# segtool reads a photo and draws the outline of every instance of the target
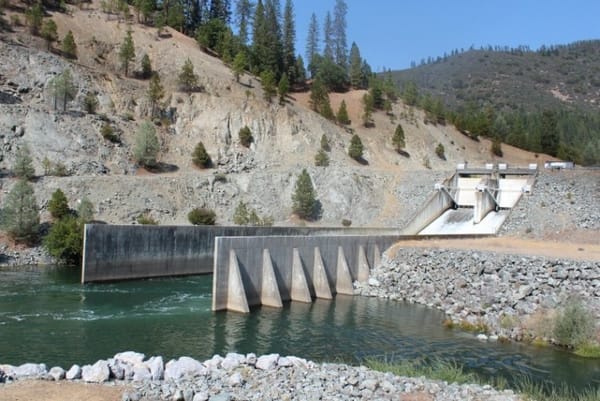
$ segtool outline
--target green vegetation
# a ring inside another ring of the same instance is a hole
[[[150,108],[151,106],[150,114],[153,118],[156,114],[157,110],[159,101],[163,98],[165,93],[158,73],[153,73],[149,83],[148,91],[147,92],[147,96],[150,102]]]
[[[17,149],[15,156],[15,161],[12,167],[12,171],[15,176],[23,180],[31,180],[35,174],[35,170],[33,166],[33,162],[28,146],[22,146]]]
[[[55,222],[46,236],[43,241],[44,246],[50,255],[57,259],[61,262],[69,264],[80,264],[83,245],[83,224],[76,216],[67,215]]]
[[[341,223],[342,225],[342,226],[346,227],[350,227],[352,225],[352,221],[348,219],[342,219]]]
[[[310,98],[310,107],[316,112],[320,114],[324,117],[328,119],[333,120],[334,116],[331,106],[329,97],[327,89],[323,81],[318,77],[312,83]]]
[[[73,78],[70,69],[65,69],[62,73],[53,78],[49,83],[50,91],[53,97],[54,108],[56,111],[59,101],[63,102],[62,103],[62,112],[66,111],[66,107],[68,102],[74,99],[77,93],[77,89],[73,80]]]
[[[293,201],[292,210],[299,218],[306,220],[312,220],[316,218],[318,213],[318,202],[316,198],[316,193],[313,186],[311,178],[306,169],[303,169],[297,179],[294,192],[292,196],[292,203]]]
[[[329,157],[326,152],[322,149],[319,149],[319,150],[315,156],[315,166],[321,167],[325,167],[329,166]]]
[[[323,151],[327,152],[331,151],[330,141],[329,141],[328,137],[324,134],[322,134],[322,136],[320,140],[320,147]]]
[[[43,11],[41,3],[37,2],[27,9],[26,14],[26,19],[29,26],[30,32],[33,35],[38,35],[42,26],[43,16]]]
[[[554,322],[553,333],[556,340],[562,345],[577,349],[583,346],[585,350],[592,350],[591,346],[595,340],[595,322],[592,313],[582,304],[580,300],[571,300],[566,305],[558,314]]]
[[[261,73],[260,77],[263,91],[263,96],[266,101],[270,103],[277,92],[275,81],[275,76],[273,72],[269,70],[266,70]]]
[[[233,218],[234,223],[238,225],[259,226],[273,226],[273,221],[272,217],[262,217],[257,214],[254,208],[249,208],[245,202],[240,201],[236,207]]]
[[[77,58],[77,48],[72,31],[70,29],[65,35],[61,42],[61,49],[63,56],[68,58],[73,59]]]
[[[251,131],[249,127],[245,126],[239,130],[238,135],[240,142],[243,146],[248,147],[250,146],[254,139]]]
[[[337,122],[340,124],[345,125],[349,125],[351,122],[348,115],[347,106],[345,100],[342,100],[340,106],[336,115]]]
[[[158,225],[158,222],[151,216],[147,213],[141,213],[136,219],[137,223],[141,225]]]
[[[290,88],[288,77],[286,73],[284,73],[281,78],[278,85],[279,103],[283,105],[285,102],[286,96],[288,95]]]
[[[424,376],[429,379],[446,381],[452,383],[464,384],[477,382],[477,376],[471,373],[466,373],[461,366],[454,362],[447,362],[439,360],[435,360],[429,364],[416,361],[405,361],[393,362],[385,360],[373,359],[366,359],[366,366],[374,370],[382,372],[389,372],[397,376],[414,377],[419,377]]]
[[[68,201],[63,191],[59,188],[53,193],[50,200],[48,204],[48,210],[54,219],[60,219],[64,217],[69,214],[70,210],[68,205]]]
[[[443,160],[446,160],[445,151],[443,144],[439,143],[438,142],[437,148],[436,146],[435,152],[438,157]]]
[[[91,92],[87,92],[87,93],[83,100],[83,104],[85,111],[89,114],[95,114],[99,103],[98,99],[95,93]]]
[[[119,135],[115,132],[111,124],[107,122],[105,122],[102,126],[100,130],[100,132],[103,138],[111,142],[115,143],[119,143],[120,139]]]
[[[180,73],[178,77],[178,83],[181,90],[189,94],[198,88],[198,77],[194,71],[194,67],[190,59],[188,58],[183,65]]]
[[[58,39],[57,25],[51,18],[43,23],[42,28],[40,34],[42,38],[46,41],[47,50],[50,51],[53,42],[56,42]]]
[[[204,208],[193,208],[188,214],[188,219],[191,224],[196,225],[215,225],[216,221],[216,215],[214,211],[210,209]]]
[[[4,206],[0,215],[2,218],[1,222],[2,228],[12,240],[18,243],[25,243],[31,245],[37,240],[39,228],[39,210],[32,186],[26,180],[20,179],[6,196],[4,200]]]
[[[368,128],[374,126],[373,118],[372,118],[374,110],[374,99],[369,93],[365,93],[362,99],[363,107],[363,114],[362,116],[363,126]]]
[[[501,147],[501,142],[499,139],[495,138],[492,142],[490,150],[492,154],[498,157],[502,157],[503,156],[502,145]]]
[[[401,124],[398,124],[395,130],[394,134],[392,138],[392,142],[396,151],[401,152],[404,148],[406,146],[405,141],[405,136],[403,128]]]
[[[489,328],[484,322],[480,321],[473,323],[463,320],[457,323],[456,323],[449,319],[448,319],[443,322],[443,326],[449,329],[457,328],[457,329],[474,333],[479,333],[484,334],[489,333]]]
[[[151,77],[153,72],[150,58],[147,53],[144,53],[144,54],[141,60],[141,76],[143,79],[147,79]]]
[[[194,164],[198,167],[203,169],[211,167],[212,163],[212,159],[206,150],[203,143],[199,142],[196,146],[193,152],[192,156],[192,160]]]
[[[143,167],[155,167],[157,163],[156,159],[160,149],[158,138],[154,126],[151,122],[146,120],[138,128],[135,139],[134,156],[136,161]]]
[[[359,161],[362,159],[363,155],[363,145],[360,137],[356,134],[355,133],[351,139],[350,146],[348,151],[348,155],[353,159]]]
[[[132,34],[131,30],[128,30],[126,35],[121,44],[119,52],[119,59],[122,67],[126,76],[128,75],[130,63],[135,59],[135,48],[134,44],[131,33]]]

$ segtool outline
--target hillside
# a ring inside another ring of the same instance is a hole
[[[308,109],[308,93],[292,93],[284,105],[264,101],[259,79],[246,73],[237,84],[230,69],[220,60],[200,50],[196,41],[169,28],[160,37],[154,28],[122,21],[101,11],[98,0],[81,9],[70,7],[70,13],[47,13],[56,22],[60,39],[69,30],[73,31],[78,51],[78,60],[71,61],[47,50],[42,39],[30,35],[24,26],[16,26],[0,40],[0,130],[3,134],[3,146],[0,155],[1,187],[0,203],[16,181],[9,176],[17,148],[26,145],[31,151],[37,176],[34,185],[43,220],[48,220],[47,203],[53,191],[61,187],[73,208],[85,196],[95,204],[97,219],[112,223],[131,224],[141,214],[147,214],[162,224],[187,224],[187,214],[192,208],[203,206],[217,211],[217,224],[231,224],[235,207],[242,200],[262,216],[272,216],[276,224],[295,224],[299,221],[291,214],[291,197],[297,176],[303,167],[308,169],[323,207],[322,217],[313,224],[338,225],[344,217],[357,225],[399,226],[405,223],[420,205],[412,198],[427,195],[436,181],[446,176],[460,162],[467,160],[475,164],[498,160],[520,165],[545,159],[506,145],[503,158],[491,157],[489,140],[473,141],[451,126],[425,125],[422,111],[399,102],[393,105],[392,116],[376,112],[374,128],[365,128],[360,125],[361,91],[330,95],[335,110],[343,99],[347,101],[353,123],[348,127],[339,127]],[[118,50],[127,30],[131,30],[136,54],[134,65],[137,71],[143,54],[148,54],[166,89],[159,106],[164,114],[154,121],[160,140],[159,171],[146,171],[133,161],[133,148],[137,127],[149,117],[148,80],[125,77],[118,65]],[[64,112],[54,109],[50,87],[51,79],[66,69],[72,70],[77,93]],[[177,89],[177,76],[187,57],[192,62],[202,90],[189,95]],[[199,171],[191,162],[191,154],[198,141],[203,142],[214,162],[214,168]],[[365,146],[365,166],[347,157],[351,130],[357,133]],[[325,168],[314,167],[314,157],[319,148],[322,134],[331,141],[330,166]],[[395,153],[390,138],[399,122],[406,132],[406,157]],[[82,102],[89,91],[99,98],[97,114],[85,114]],[[108,122],[120,136],[120,143],[115,144],[103,138],[99,130]],[[254,140],[249,149],[239,144],[238,131],[245,125],[251,129]],[[56,176],[44,166],[44,159],[66,166],[67,176]],[[446,161],[436,156],[435,148],[440,142],[445,148]],[[21,11],[13,9],[7,10],[7,19]]]
[[[407,70],[391,72],[390,77],[405,95],[418,91],[419,103],[425,108],[437,108],[436,115],[444,106],[447,118],[463,131],[492,138],[535,152],[543,152],[559,158],[572,160],[579,164],[600,165],[600,40],[577,42],[569,45],[545,47],[537,51],[531,51],[525,48],[513,49],[502,48],[459,51]]]

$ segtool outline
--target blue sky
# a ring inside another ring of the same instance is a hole
[[[527,45],[534,49],[544,44],[564,44],[579,40],[600,39],[600,0],[420,0],[346,0],[348,7],[348,47],[354,40],[374,71],[379,72],[384,68],[399,69],[409,68],[411,61],[418,62],[423,58],[440,56],[455,49],[492,45],[510,46]],[[312,12],[316,13],[321,29],[326,12],[333,9],[336,0],[294,0],[294,6],[296,18],[297,52],[304,57],[308,25]]]

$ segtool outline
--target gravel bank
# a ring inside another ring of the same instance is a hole
[[[404,248],[398,250],[394,257],[384,257],[381,266],[372,271],[368,284],[357,285],[356,293],[365,296],[375,296],[421,304],[443,310],[454,323],[467,322],[473,325],[485,324],[491,336],[501,336],[517,340],[539,337],[551,342],[547,323],[554,313],[568,300],[578,297],[600,321],[600,262],[562,260],[531,256],[518,256],[488,252],[457,250]]]
[[[69,380],[90,383],[109,383],[123,386],[122,401],[156,400],[183,401],[281,400],[393,400],[404,399],[428,401],[467,401],[471,400],[516,401],[520,398],[509,390],[499,392],[489,386],[452,384],[420,378],[406,378],[370,370],[364,367],[354,367],[341,364],[318,364],[295,357],[284,357],[277,354],[258,356],[251,354],[228,354],[224,357],[216,355],[212,359],[202,362],[184,357],[164,363],[161,357],[146,358],[143,354],[123,352],[110,359],[82,367],[76,365],[67,370],[57,367],[47,370],[45,365],[28,364],[17,367],[0,364],[0,383],[24,379]]]

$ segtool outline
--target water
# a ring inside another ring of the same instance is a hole
[[[386,355],[409,359],[438,358],[444,360],[454,360],[481,374],[511,376],[530,374],[538,380],[564,383],[580,388],[591,385],[600,387],[600,361],[587,360],[559,350],[515,344],[483,343],[474,339],[473,335],[442,328],[443,314],[418,306],[372,298],[338,296],[334,301],[318,301],[312,304],[289,303],[283,309],[257,308],[248,315],[225,312],[211,313],[212,276],[157,279],[106,284],[79,285],[79,272],[67,269],[0,270],[0,363],[19,364],[26,362],[42,362],[67,368],[74,363],[83,364],[110,357],[119,351],[132,350],[170,358],[186,355],[202,360],[229,352],[294,355],[318,361],[344,362],[358,364],[364,357]]]

